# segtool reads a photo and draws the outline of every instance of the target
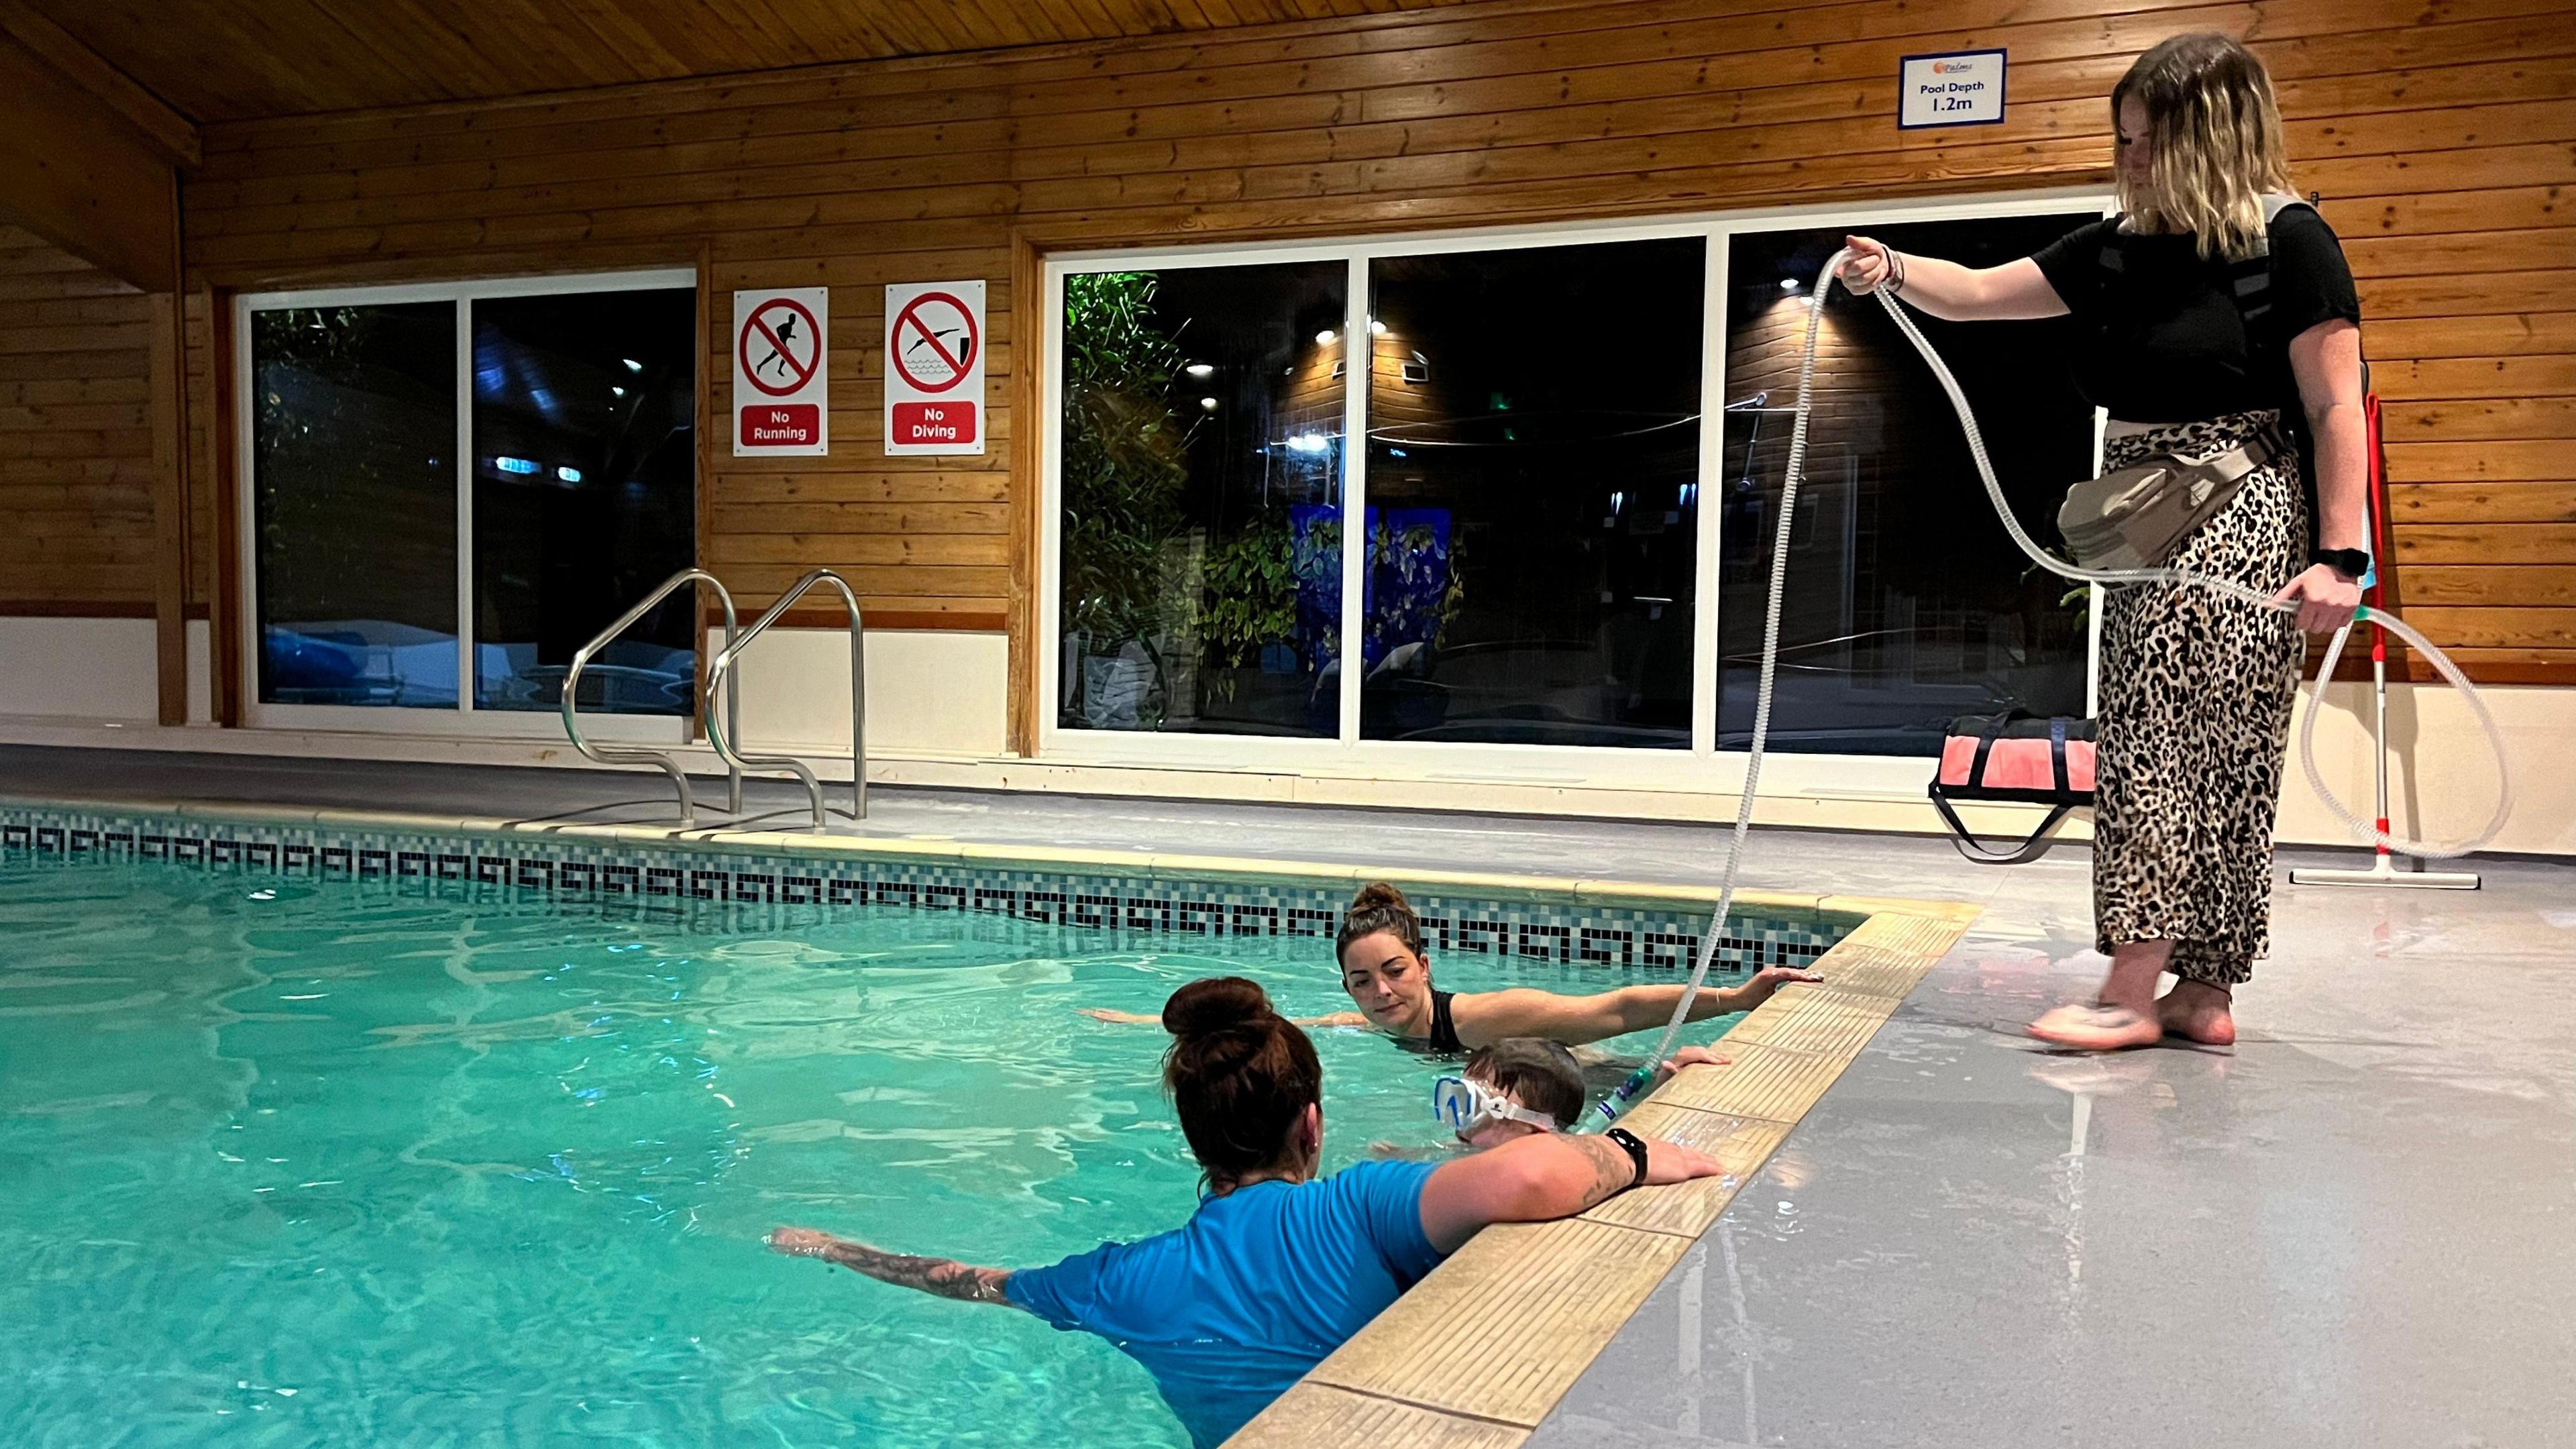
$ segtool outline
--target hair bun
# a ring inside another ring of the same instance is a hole
[[[1173,993],[1162,1011],[1162,1024],[1171,1035],[1184,1040],[1202,1037],[1255,1023],[1274,1012],[1262,987],[1242,977],[1218,977],[1189,982]]]
[[[1401,891],[1390,883],[1381,881],[1368,884],[1361,888],[1354,898],[1350,910],[1354,912],[1382,907],[1409,908],[1409,904]]]

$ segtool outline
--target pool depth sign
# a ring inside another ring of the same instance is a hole
[[[1901,60],[1899,127],[1909,129],[1970,125],[2000,124],[2005,118],[2005,76],[2007,52],[2000,49],[1908,56]]]
[[[979,455],[985,452],[985,283],[978,280],[922,284],[889,284],[886,290],[887,333],[884,443],[886,455]]]
[[[734,291],[734,456],[822,456],[828,454],[828,287]]]

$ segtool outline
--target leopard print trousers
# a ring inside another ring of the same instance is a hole
[[[2253,960],[2267,954],[2272,845],[2290,719],[2304,657],[2304,638],[2285,616],[2189,586],[2137,585],[2106,590],[2099,703],[2093,876],[2098,949],[2162,938],[2176,943],[2167,968],[2182,978],[2227,988],[2250,978]],[[2185,537],[2169,564],[2274,593],[2302,572],[2310,530],[2300,460],[2293,450],[2250,474],[2231,502]],[[2155,452],[2198,451],[2249,436],[2277,415],[2267,411],[2242,413],[2107,440],[2104,468],[2125,466]]]

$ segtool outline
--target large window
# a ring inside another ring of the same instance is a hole
[[[1373,261],[1362,712],[1363,738],[1681,747],[1689,746],[1705,241],[1698,238],[1397,257]]]
[[[1047,441],[1046,679],[1055,705],[1040,747],[1072,756],[1266,769],[1364,758],[1391,776],[1675,782],[1672,755],[1739,752],[1747,739],[1801,341],[1815,273],[1846,231],[1866,231],[1903,249],[1982,265],[2019,257],[2100,213],[2092,204],[1953,202],[1882,214],[1700,222],[1054,260],[1048,267],[1055,411]],[[2088,701],[2090,597],[2027,565],[1991,515],[1938,385],[1872,302],[1837,292],[1825,308],[1806,481],[1793,519],[1774,744],[1787,756],[1931,754],[1952,716],[2010,708],[2080,714]],[[2047,540],[2056,499],[2094,466],[2097,424],[2061,366],[2066,323],[1946,325],[1924,326],[1964,383],[2022,519]],[[1918,769],[1817,762],[1807,780],[1920,791]]]
[[[1324,263],[1083,274],[1065,279],[1061,388],[1060,723],[1067,728],[1332,736],[1338,731],[1343,453],[1345,265]]]
[[[2088,591],[2028,563],[1993,517],[1952,407],[1878,302],[1834,287],[1821,320],[1806,463],[1791,541],[1770,738],[1774,748],[1803,753],[1938,754],[1949,720],[2019,706],[2041,715],[2085,713]],[[1729,241],[1724,456],[1721,587],[1720,747],[1744,748],[1752,727],[1773,541],[1814,277],[1845,234],[1841,228],[1736,233]],[[1978,416],[1990,457],[2033,538],[2054,540],[2056,501],[2093,467],[2094,421],[2063,364],[2071,321],[1955,324],[1917,315],[1925,334],[1956,375]],[[2097,214],[2082,213],[1875,226],[1871,234],[1901,251],[1986,266],[2024,256]]]
[[[572,653],[646,590],[694,557],[695,291],[687,273],[550,283],[422,288],[244,299],[245,425],[256,698],[263,707],[305,707],[501,712],[554,709]],[[603,652],[582,683],[585,709],[649,715],[686,715],[695,676],[691,599],[683,593]]]

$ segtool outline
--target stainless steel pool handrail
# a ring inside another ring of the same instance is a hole
[[[703,584],[713,590],[722,606],[727,649],[733,646],[738,628],[735,603],[726,587],[712,574],[694,567],[678,571],[576,652],[561,685],[560,711],[569,740],[584,757],[601,764],[654,764],[669,774],[677,791],[682,829],[695,826],[695,798],[686,772],[669,753],[639,746],[596,746],[583,735],[577,717],[578,685],[593,656],[685,584]],[[712,739],[719,733],[715,708],[715,678],[711,675],[706,690],[697,701]],[[742,770],[737,766],[728,765],[728,810],[738,815],[742,808]],[[726,727],[739,734],[739,687],[725,694]],[[693,636],[699,630],[694,608],[690,623]]]
[[[817,568],[799,579],[717,656],[710,669],[707,686],[711,694],[721,684],[731,685],[735,660],[810,589],[827,582],[841,597],[847,610],[850,642],[853,819],[866,819],[866,757],[864,745],[864,638],[862,609],[845,579],[831,568]],[[752,757],[740,753],[738,720],[718,730],[710,714],[709,740],[718,754],[736,769],[781,769],[796,775],[805,785],[811,801],[814,833],[824,833],[828,826],[822,786],[813,771],[801,761],[790,757]]]

